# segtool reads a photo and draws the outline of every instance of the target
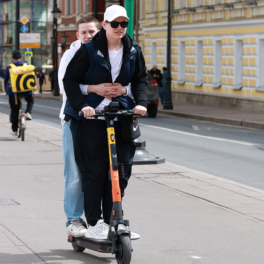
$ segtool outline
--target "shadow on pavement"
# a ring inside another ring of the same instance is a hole
[[[27,264],[36,263],[42,264],[46,263],[51,264],[63,264],[67,263],[72,264],[80,264],[93,263],[104,264],[114,262],[115,264],[115,256],[110,254],[98,253],[102,256],[93,255],[92,251],[87,250],[82,253],[76,252],[72,250],[52,250],[48,252],[40,252],[36,255],[30,254],[20,254],[4,253],[0,253],[0,264],[8,263],[19,264]]]

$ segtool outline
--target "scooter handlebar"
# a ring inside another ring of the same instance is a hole
[[[100,116],[112,115],[119,116],[123,116],[121,115],[126,116],[124,115],[129,116],[133,116],[131,115],[141,117],[142,115],[134,113],[134,110],[120,110],[116,112],[111,112],[99,110],[95,110],[95,115],[91,116],[93,117]],[[79,111],[78,115],[81,117],[84,117],[84,113],[83,111]]]

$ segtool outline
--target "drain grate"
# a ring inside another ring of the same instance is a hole
[[[0,198],[0,205],[18,205],[20,204],[11,199],[7,198]]]

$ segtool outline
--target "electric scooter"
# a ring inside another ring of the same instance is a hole
[[[129,264],[131,260],[133,250],[131,244],[129,226],[129,221],[123,219],[124,212],[122,209],[121,193],[119,181],[119,176],[124,178],[124,168],[118,164],[114,124],[114,118],[121,116],[125,116],[129,117],[134,116],[142,116],[134,113],[133,110],[120,110],[119,102],[113,101],[106,107],[104,111],[95,111],[94,117],[104,116],[107,124],[107,132],[110,167],[110,171],[112,187],[112,193],[113,205],[110,223],[108,236],[107,240],[101,240],[83,237],[78,237],[68,236],[68,242],[72,243],[73,249],[78,252],[83,252],[87,248],[98,252],[115,254],[116,259],[118,264]],[[119,229],[117,228],[121,224],[126,228]],[[83,112],[79,111],[79,116],[84,116]]]

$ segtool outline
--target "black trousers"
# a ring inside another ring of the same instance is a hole
[[[104,120],[96,120],[88,119],[84,121],[77,121],[76,119],[72,119],[71,124],[71,129],[73,137],[74,149],[76,162],[82,174],[82,182],[84,197],[84,202],[85,214],[88,224],[94,226],[101,217],[102,212],[105,223],[109,224],[112,210],[112,191],[111,182],[108,176],[109,166],[109,157],[107,140],[106,123]],[[125,168],[125,178],[120,178],[120,185],[122,196],[124,196],[124,191],[128,183],[130,177],[135,151],[135,146],[134,142],[128,143],[122,140],[121,129],[119,126],[119,122],[115,122],[117,152],[118,162],[124,164]],[[101,201],[102,203],[103,213],[101,210]]]
[[[31,115],[34,102],[34,99],[32,95],[22,96],[24,97],[22,97],[17,94],[17,105],[15,102],[15,95],[9,95],[9,102],[11,110],[11,115],[12,125],[11,127],[14,132],[16,132],[18,128],[18,119],[19,111],[21,103],[21,99],[23,98],[25,99],[27,103],[27,107],[25,112],[27,113],[28,111]]]

